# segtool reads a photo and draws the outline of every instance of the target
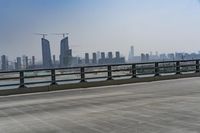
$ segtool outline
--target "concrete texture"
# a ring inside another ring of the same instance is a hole
[[[161,81],[146,83],[140,83],[124,85],[83,89],[69,90],[53,92],[39,93],[0,97],[0,133],[200,133],[200,78],[188,78],[186,79],[182,79]]]

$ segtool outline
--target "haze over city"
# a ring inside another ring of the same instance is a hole
[[[0,0],[0,133],[122,133],[200,133],[200,37],[200,0]]]
[[[24,54],[30,56],[35,55],[37,59],[41,59],[41,37],[33,34],[36,33],[50,33],[50,34],[47,38],[50,42],[52,54],[59,56],[60,45],[59,44],[62,37],[51,35],[51,33],[57,33],[69,32],[69,44],[73,51],[74,56],[78,55],[83,57],[85,52],[91,53],[95,51],[120,51],[123,55],[127,57],[131,45],[135,45],[135,52],[138,56],[141,52],[159,51],[159,53],[168,52],[173,52],[177,51],[182,52],[196,52],[200,50],[199,46],[200,42],[199,36],[200,32],[199,23],[200,25],[200,5],[198,0],[22,0],[18,1],[14,0],[0,0],[0,15],[1,19],[0,24],[0,54],[7,54],[11,59]]]

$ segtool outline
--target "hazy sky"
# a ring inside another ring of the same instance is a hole
[[[123,54],[127,56],[131,45],[135,45],[136,54],[140,54],[142,52],[159,51],[159,53],[166,52],[185,51],[189,52],[200,51],[200,2],[197,0],[0,0],[0,55],[5,54],[12,58],[25,54],[30,56],[35,54],[38,60],[41,58],[41,43],[40,37],[33,34],[34,33],[55,33],[70,32],[70,46],[73,50],[73,55],[78,55],[83,56],[83,52],[104,51],[115,51],[120,50]],[[51,50],[53,54],[59,55],[59,42],[62,37],[50,35],[46,38],[51,42]]]

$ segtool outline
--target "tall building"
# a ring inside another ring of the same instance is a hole
[[[110,64],[114,63],[113,59],[113,55],[112,52],[108,52],[108,56],[106,60],[106,64]]]
[[[97,62],[101,57],[101,52],[99,51],[97,51]]]
[[[146,60],[145,58],[146,62],[149,62],[150,57],[149,54],[146,54]]]
[[[103,52],[101,52],[101,59],[104,59],[105,61],[105,53]]]
[[[116,53],[116,59],[119,59],[120,57],[120,52],[118,50]]]
[[[148,62],[149,60],[149,56],[150,58],[149,54],[146,54],[142,53],[141,56],[141,62]]]
[[[89,53],[85,53],[85,64],[89,64]]]
[[[32,56],[32,65],[34,68],[35,64],[35,56]]]
[[[18,70],[21,69],[22,65],[21,57],[17,57],[17,59],[15,60],[17,60],[15,68],[16,69]]]
[[[56,66],[56,57],[57,56],[53,55],[53,66]]]
[[[23,65],[23,69],[27,69],[28,67],[28,56],[23,55],[22,58]]]
[[[169,53],[168,55],[168,59],[174,61],[175,60],[175,56],[174,53]]]
[[[135,54],[134,50],[134,46],[131,46],[128,59],[129,62],[134,62],[134,58]]]
[[[146,61],[146,57],[144,53],[142,53],[141,56],[141,62],[145,62]]]
[[[2,67],[1,66],[2,70],[3,71],[9,70],[8,69],[8,61],[6,55],[2,55],[1,57],[1,61],[2,65],[1,63]]]
[[[113,57],[113,56],[112,52],[108,52],[108,59],[112,59]]]
[[[105,64],[106,62],[105,52],[101,52],[101,57],[98,61],[99,64]]]
[[[92,60],[92,64],[97,64],[97,53],[93,53],[92,56],[93,54]]]
[[[44,38],[41,39],[42,43],[42,55],[43,63],[43,67],[48,68],[52,67],[51,53],[50,48],[50,44],[48,40]]]
[[[69,49],[68,37],[66,37],[62,39],[60,43],[60,65],[61,67],[66,66],[67,66],[71,65],[72,55],[72,51],[73,50]]]

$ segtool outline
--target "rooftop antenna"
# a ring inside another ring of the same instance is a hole
[[[62,35],[63,37],[64,38],[70,34],[68,33],[55,33],[52,35]]]
[[[49,34],[39,33],[35,33],[35,35],[39,35],[42,36],[43,39],[45,39],[45,37]]]

